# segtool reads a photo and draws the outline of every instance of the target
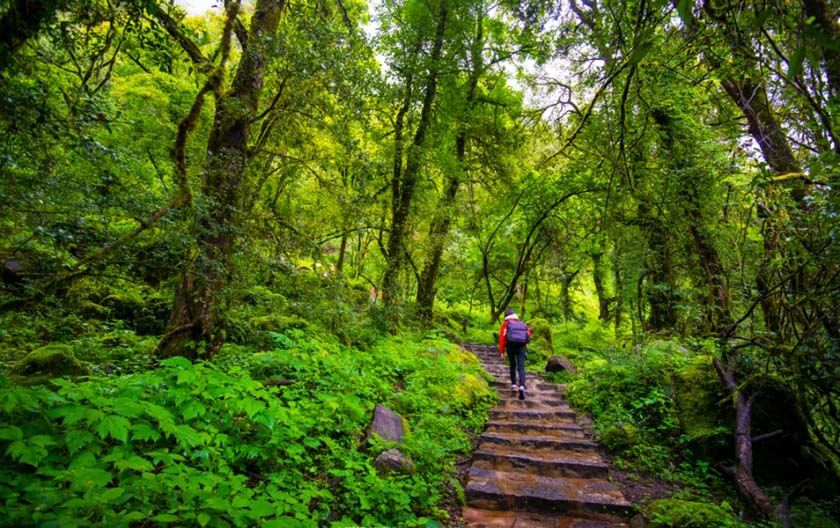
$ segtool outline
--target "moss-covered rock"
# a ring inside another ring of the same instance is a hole
[[[479,366],[480,362],[476,355],[466,350],[459,348],[454,348],[454,349],[447,351],[447,356],[452,362],[467,365]]]
[[[50,344],[34,350],[22,359],[11,369],[10,373],[15,381],[24,385],[29,385],[46,383],[50,379],[63,376],[77,376],[88,375],[91,370],[77,359],[71,346],[64,344]]]
[[[649,522],[648,526],[652,528],[667,528],[677,526],[684,528],[739,528],[747,526],[737,519],[731,507],[725,503],[721,505],[707,502],[697,502],[670,498],[651,502],[645,509],[644,513]]]
[[[528,321],[527,322],[533,333],[532,342],[536,341],[540,341],[543,349],[548,354],[553,355],[554,351],[551,328],[549,322],[545,319],[539,318],[535,318]]]
[[[486,396],[489,391],[487,382],[483,379],[471,374],[465,374],[460,377],[452,393],[453,405],[458,408],[465,409],[470,409],[481,399]]]
[[[528,347],[529,359],[529,363],[534,364],[544,365],[548,358],[554,355],[554,348],[552,342],[551,328],[547,320],[539,318],[535,318],[527,321],[527,322],[532,331],[531,341]]]
[[[602,444],[612,450],[623,449],[638,443],[636,427],[630,424],[621,422],[613,424],[608,427],[599,433],[598,437]]]
[[[600,370],[606,367],[608,363],[605,359],[601,358],[595,358],[591,360],[586,362],[583,366],[583,371],[595,371]]]
[[[294,315],[284,315],[270,314],[263,316],[253,317],[248,322],[251,328],[258,331],[271,331],[281,333],[290,329],[307,329],[308,323],[306,320]]]

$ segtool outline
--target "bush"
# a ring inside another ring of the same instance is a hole
[[[70,526],[130,526],[139,522],[202,526],[317,526],[382,525],[421,526],[447,517],[437,505],[454,483],[456,457],[470,449],[468,432],[479,429],[496,400],[495,393],[482,381],[476,360],[445,340],[391,337],[365,352],[342,345],[327,334],[292,328],[271,335],[273,350],[257,354],[242,346],[226,346],[216,362],[192,364],[180,357],[164,361],[157,370],[76,383],[66,379],[54,381],[56,388],[12,386],[0,375],[0,501],[9,525]],[[364,448],[364,433],[379,402],[401,413],[411,426],[399,450],[410,456],[417,470],[412,475],[379,475],[371,463],[388,445],[380,440]],[[247,372],[260,376],[278,376],[291,380],[288,386],[266,387]]]
[[[646,508],[644,512],[649,521],[649,527],[654,528],[669,528],[673,527],[690,528],[746,528],[747,525],[737,520],[731,507],[725,503],[719,505],[712,503],[690,501],[671,498],[651,502]]]

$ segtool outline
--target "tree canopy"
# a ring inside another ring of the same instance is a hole
[[[189,16],[172,2],[6,0],[0,7],[0,272],[0,313],[10,325],[19,315],[64,321],[28,341],[47,344],[86,334],[88,321],[111,321],[155,341],[142,368],[153,384],[174,376],[206,376],[215,387],[230,383],[223,373],[202,365],[233,345],[266,349],[266,335],[297,324],[277,317],[300,317],[333,334],[339,346],[367,348],[380,339],[457,320],[456,326],[492,327],[506,307],[550,325],[598,325],[618,342],[638,344],[674,338],[699,345],[728,406],[729,462],[723,466],[749,519],[790,519],[789,504],[805,487],[790,483],[778,494],[753,474],[757,411],[776,396],[790,403],[809,460],[840,480],[840,252],[837,239],[840,222],[840,28],[838,6],[826,1],[630,0],[511,1],[461,0],[256,0],[253,4],[230,0],[202,16]],[[100,435],[102,440],[126,437],[121,421]],[[139,389],[130,384],[113,389],[128,400]],[[95,398],[82,390],[65,390],[64,399]],[[12,429],[0,429],[0,440],[15,440]]]

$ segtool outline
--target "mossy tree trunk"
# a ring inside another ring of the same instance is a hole
[[[421,152],[426,142],[427,135],[432,119],[432,110],[437,93],[439,70],[448,12],[446,2],[442,2],[436,18],[436,27],[430,57],[430,66],[426,82],[421,112],[412,143],[407,150],[405,168],[402,168],[402,146],[404,119],[411,102],[412,75],[408,73],[404,103],[398,114],[395,129],[395,154],[392,185],[392,201],[390,230],[386,254],[387,263],[382,286],[383,299],[386,309],[389,313],[393,312],[399,302],[401,289],[399,279],[405,260],[405,239],[416,186],[421,172]]]
[[[232,256],[238,242],[240,220],[238,213],[248,195],[248,141],[261,96],[266,59],[266,48],[270,39],[276,33],[285,0],[258,0],[251,22],[246,43],[229,91],[217,99],[213,125],[207,146],[207,160],[202,182],[202,198],[196,208],[193,229],[195,239],[191,259],[184,267],[164,334],[157,348],[158,357],[186,356],[192,359],[212,356],[225,341],[227,292],[233,270]]]

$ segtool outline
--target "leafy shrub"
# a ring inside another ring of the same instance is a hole
[[[604,360],[590,361],[584,365],[584,375],[569,385],[567,396],[572,403],[591,412],[597,423],[599,436],[607,429],[619,423],[631,424],[638,432],[640,437],[659,442],[672,443],[679,435],[679,424],[673,409],[674,388],[671,381],[673,370],[683,362],[682,353],[665,342],[647,347],[620,352],[614,349],[606,351]]]
[[[649,527],[654,528],[668,528],[672,527],[691,528],[745,528],[747,525],[737,520],[731,507],[725,503],[720,505],[706,502],[696,502],[671,498],[654,501],[645,508],[645,513],[649,520]]]
[[[56,388],[12,386],[0,376],[0,501],[10,525],[34,523],[40,526],[130,526],[138,522],[203,526],[316,526],[385,525],[420,526],[447,519],[438,504],[447,489],[453,486],[456,456],[471,448],[466,431],[479,428],[496,395],[481,379],[476,360],[445,340],[392,337],[365,352],[339,344],[333,336],[291,328],[271,335],[274,349],[256,355],[242,346],[227,346],[216,362],[192,364],[178,357],[164,361],[156,370],[75,383],[65,379],[55,381]],[[364,433],[377,402],[400,412],[411,426],[400,450],[411,457],[417,471],[409,475],[379,475],[372,465],[373,458],[388,447],[387,442],[364,443]],[[291,380],[290,386],[265,387],[248,373],[260,376],[280,376]],[[118,345],[127,336],[116,332],[107,341]]]

